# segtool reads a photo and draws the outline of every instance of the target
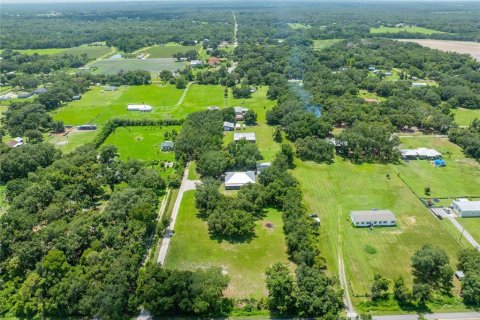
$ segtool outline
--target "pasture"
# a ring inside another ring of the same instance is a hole
[[[186,62],[177,62],[172,58],[163,58],[159,59],[147,59],[143,60],[139,59],[104,59],[98,60],[89,65],[93,69],[93,73],[104,74],[116,74],[120,71],[129,71],[142,70],[147,71],[153,73],[158,73],[164,70],[174,71],[182,69],[186,66]]]
[[[412,160],[407,163],[395,166],[395,171],[399,173],[401,177],[418,196],[425,197],[424,190],[427,186],[431,188],[431,193],[430,197],[445,197],[476,196],[480,196],[480,164],[473,159],[464,157],[460,147],[448,141],[448,138],[440,138],[428,136],[417,136],[401,138],[402,148],[416,148],[421,147],[432,148],[443,154],[447,166],[442,168],[437,168],[432,165],[426,160]]]
[[[320,236],[318,241],[322,254],[326,259],[330,272],[338,272],[338,256],[340,248],[343,248],[343,255],[352,296],[363,295],[369,292],[373,274],[380,273],[391,280],[400,275],[404,275],[408,284],[412,281],[410,274],[410,259],[414,251],[427,243],[439,246],[448,252],[454,266],[458,248],[458,232],[448,228],[439,220],[435,218],[399,178],[395,173],[394,166],[370,164],[356,165],[338,158],[334,164],[328,165],[297,161],[293,172],[299,181],[308,211],[318,213],[322,221]],[[372,230],[368,228],[354,228],[351,224],[349,216],[351,210],[368,210],[373,208],[390,210],[395,214],[398,225],[394,227],[376,228]],[[362,300],[357,298],[353,300],[357,303]]]
[[[469,126],[471,123],[475,118],[480,120],[480,109],[473,109],[459,108],[457,109],[452,109],[452,113],[453,113],[455,118],[455,122],[460,126]]]
[[[87,55],[89,59],[97,59],[102,57],[108,54],[113,52],[114,50],[113,48],[105,46],[78,46],[80,47],[75,47],[66,49],[63,51],[59,53],[61,54],[65,54],[80,55],[85,54]]]
[[[146,58],[148,59],[168,58],[172,58],[175,53],[184,53],[190,51],[199,51],[202,46],[184,46],[176,44],[171,44],[153,46],[137,51],[136,54],[146,53],[150,55]]]
[[[267,295],[265,284],[265,271],[267,267],[276,262],[288,262],[286,251],[286,245],[282,228],[281,212],[273,210],[268,210],[264,219],[257,222],[256,231],[256,237],[249,242],[235,243],[224,241],[220,242],[211,238],[208,231],[207,223],[198,217],[194,205],[194,197],[195,191],[189,191],[184,194],[175,229],[175,235],[172,239],[166,262],[166,268],[185,270],[194,270],[198,268],[215,267],[220,267],[224,273],[230,277],[230,284],[224,294],[229,297],[254,297],[259,298]],[[270,228],[265,227],[266,222],[271,222],[274,227]]]
[[[329,47],[345,39],[326,39],[324,40],[313,40],[313,49],[319,51],[320,51]]]
[[[457,218],[457,220],[465,229],[476,241],[480,243],[480,218]],[[478,200],[480,199],[475,199]]]
[[[422,27],[413,26],[397,27],[388,27],[382,26],[380,27],[374,28],[370,28],[370,33],[376,34],[393,33],[401,33],[405,32],[410,33],[418,33],[422,34],[429,35],[437,33],[448,33],[446,32],[440,31],[426,28]]]

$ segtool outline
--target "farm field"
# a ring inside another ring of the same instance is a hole
[[[125,71],[144,70],[153,73],[158,73],[163,70],[175,71],[181,69],[182,69],[186,66],[186,62],[175,62],[173,58],[164,58],[160,59],[147,59],[143,60],[139,59],[104,59],[98,60],[89,65],[93,69],[93,73],[104,74],[115,74],[122,70]]]
[[[327,39],[325,40],[313,40],[313,49],[319,51],[329,47],[343,40],[344,39]]]
[[[426,39],[397,39],[398,41],[409,42],[414,42],[419,44],[423,46],[442,51],[451,52],[456,52],[462,54],[469,54],[474,57],[478,61],[480,61],[480,45],[478,42],[466,41],[439,40]]]
[[[330,271],[338,271],[338,260],[339,248],[343,247],[343,255],[352,295],[363,295],[369,292],[374,273],[380,273],[391,280],[399,275],[404,275],[407,283],[411,284],[410,269],[410,260],[412,253],[426,243],[442,247],[449,254],[453,267],[459,246],[454,232],[447,228],[443,221],[436,219],[398,177],[395,173],[393,166],[372,164],[356,165],[338,158],[333,165],[322,165],[297,161],[297,166],[293,172],[300,182],[307,208],[312,212],[318,213],[322,221],[319,243],[322,254],[326,259]],[[398,226],[394,227],[369,229],[365,228],[354,228],[351,224],[349,216],[351,210],[367,210],[373,208],[390,210],[396,215]],[[354,302],[358,303],[362,300],[355,297]]]
[[[445,32],[431,29],[420,27],[413,26],[399,27],[390,27],[380,26],[382,27],[374,28],[370,28],[370,33],[376,34],[389,33],[399,33],[403,32],[414,33],[419,33],[429,35],[436,33],[447,33]]]
[[[471,109],[459,108],[457,109],[452,109],[452,113],[453,113],[455,118],[455,122],[460,126],[469,126],[474,119],[476,118],[480,120],[480,109]]]
[[[425,197],[424,190],[427,186],[431,188],[431,197],[445,197],[476,196],[480,196],[480,164],[473,159],[464,157],[460,147],[448,141],[448,138],[440,138],[425,136],[418,136],[409,138],[401,138],[402,148],[416,148],[421,147],[432,148],[443,154],[447,166],[442,168],[437,168],[431,165],[429,161],[425,160],[412,160],[406,163],[394,167],[395,169],[418,196]]]
[[[96,131],[81,131],[75,130],[71,132],[66,136],[60,135],[49,136],[47,141],[52,144],[61,149],[63,153],[68,153],[72,151],[76,148],[80,146],[93,141],[98,132],[98,128]]]
[[[267,267],[276,262],[288,262],[286,251],[286,245],[282,229],[281,213],[274,210],[269,210],[265,218],[257,223],[255,238],[249,242],[239,243],[220,242],[210,238],[206,222],[197,217],[194,205],[194,197],[195,191],[187,191],[184,196],[175,228],[175,235],[172,239],[171,245],[166,261],[166,268],[189,270],[194,270],[198,268],[219,267],[230,276],[230,284],[225,294],[230,297],[254,297],[259,298],[267,295],[265,284],[264,274]],[[275,228],[268,229],[263,225],[267,222],[271,222]]]
[[[164,45],[153,46],[136,52],[136,54],[147,53],[150,55],[146,59],[172,58],[173,54],[178,53],[183,53],[194,50],[196,51],[200,50],[201,46],[184,46],[176,44],[168,44]]]

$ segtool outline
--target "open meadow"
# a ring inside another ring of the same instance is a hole
[[[230,277],[230,284],[225,294],[230,297],[254,297],[259,298],[267,295],[265,284],[265,271],[267,267],[276,262],[288,262],[286,247],[282,226],[281,213],[275,210],[269,210],[264,218],[258,222],[255,231],[256,237],[249,242],[237,243],[231,243],[226,241],[220,242],[210,238],[207,223],[198,217],[194,204],[194,197],[195,191],[189,191],[185,193],[175,227],[175,234],[171,241],[171,246],[167,255],[166,264],[167,268],[186,270],[194,270],[198,268],[219,267]],[[270,228],[265,227],[266,222],[271,222],[274,227]]]
[[[164,70],[174,71],[182,69],[186,66],[186,62],[177,62],[172,58],[162,58],[158,59],[144,59],[146,60],[138,59],[104,59],[98,60],[89,65],[92,69],[93,73],[102,74],[116,74],[120,71],[129,71],[142,70],[147,71],[153,73],[158,73]]]
[[[137,51],[136,54],[140,54],[145,53],[150,55],[146,58],[148,59],[168,58],[172,58],[175,53],[184,53],[190,51],[199,51],[201,48],[201,46],[184,46],[176,44],[167,44],[165,45],[159,45],[153,46]]]
[[[479,119],[480,121],[480,109],[473,109],[459,108],[457,109],[452,109],[452,113],[453,113],[455,118],[455,122],[460,126],[469,126],[474,119]]]
[[[363,300],[358,296],[363,296],[370,291],[371,282],[375,273],[379,273],[391,280],[400,275],[405,276],[407,283],[411,285],[410,266],[410,259],[414,251],[429,243],[443,248],[449,254],[453,267],[459,247],[458,233],[433,216],[428,210],[400,179],[395,173],[394,166],[370,164],[356,165],[337,157],[334,164],[328,165],[297,161],[293,173],[300,182],[307,208],[312,212],[318,213],[322,222],[319,243],[322,254],[326,259],[330,271],[338,270],[338,256],[342,247],[349,284],[355,304]],[[354,228],[349,220],[350,210],[368,210],[373,208],[390,210],[395,214],[398,226],[394,227],[376,228],[372,230],[368,228]]]
[[[376,34],[391,33],[399,33],[403,32],[412,33],[419,33],[427,35],[430,35],[436,33],[446,33],[446,32],[430,29],[422,27],[413,26],[397,27],[388,27],[383,26],[375,28],[370,28],[370,33]]]
[[[333,45],[345,39],[325,39],[323,40],[313,40],[313,49],[319,51],[320,51]]]
[[[446,162],[446,167],[434,167],[428,160],[412,160],[407,163],[403,163],[395,167],[395,171],[399,173],[401,177],[416,194],[421,197],[428,197],[424,193],[424,187],[431,187],[431,198],[443,197],[480,196],[480,164],[473,159],[464,157],[460,147],[448,141],[448,138],[440,138],[429,136],[416,136],[401,138],[402,148],[417,148],[419,147],[432,148],[443,154],[443,157]]]

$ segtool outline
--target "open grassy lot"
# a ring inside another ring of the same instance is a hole
[[[431,165],[429,161],[425,160],[413,160],[401,165],[395,167],[396,170],[417,195],[424,197],[424,188],[428,185],[431,189],[431,197],[445,197],[476,196],[480,196],[480,164],[471,158],[465,158],[460,147],[448,141],[448,138],[440,138],[428,136],[415,136],[417,137],[401,138],[402,148],[414,148],[421,147],[432,148],[442,153],[446,162],[446,167],[442,168],[437,168]]]
[[[457,218],[457,220],[470,234],[476,241],[480,243],[480,219],[478,218]]]
[[[324,40],[313,40],[313,49],[319,51],[329,47],[343,40],[344,39],[326,39]]]
[[[144,53],[148,53],[149,55],[147,59],[168,58],[172,58],[173,54],[178,53],[183,53],[194,50],[197,51],[202,47],[200,46],[184,46],[176,44],[169,44],[165,45],[154,46],[135,52],[138,54]]]
[[[115,74],[122,70],[125,71],[144,70],[153,73],[158,73],[163,70],[167,70],[174,71],[182,69],[186,66],[186,62],[175,62],[173,58],[164,58],[160,59],[147,59],[143,60],[139,59],[104,59],[98,60],[91,64],[90,65],[94,73],[107,74]]]
[[[204,110],[209,106],[217,106],[222,107],[225,105],[224,100],[224,87],[217,85],[205,85],[191,84],[183,102],[180,107],[177,111],[176,116],[183,117],[193,112]]]
[[[254,132],[256,136],[256,143],[260,152],[264,158],[262,161],[273,161],[276,155],[280,150],[280,144],[273,141],[274,128],[269,126],[264,123],[261,123],[255,126],[248,127],[244,130],[238,131],[236,132]],[[224,143],[226,145],[233,141],[234,132],[225,132]]]
[[[113,48],[105,46],[78,46],[80,47],[68,48],[61,52],[61,54],[65,54],[63,53],[77,55],[87,54],[87,56],[91,59],[97,59],[108,54],[109,53],[113,52]]]
[[[457,109],[452,109],[452,113],[453,113],[455,118],[455,122],[460,126],[469,126],[471,123],[475,118],[480,119],[480,109],[471,109],[459,108]]]
[[[80,131],[76,130],[65,136],[61,135],[49,136],[47,141],[52,144],[61,149],[62,153],[68,153],[72,151],[78,147],[85,144],[92,142],[97,134],[98,134],[98,130],[94,131]]]
[[[445,32],[431,29],[420,27],[413,26],[399,27],[390,27],[380,26],[382,27],[374,28],[370,28],[370,33],[382,34],[383,33],[398,33],[402,32],[415,33],[419,33],[428,35],[436,33],[447,33]]]
[[[268,86],[264,86],[262,87],[258,87],[256,91],[252,94],[251,98],[245,99],[234,99],[230,92],[228,99],[227,97],[226,102],[226,106],[231,107],[238,106],[242,106],[251,109],[257,113],[257,119],[258,123],[264,123],[266,120],[266,111],[272,108],[276,103],[276,101],[267,99],[266,95],[268,90]]]
[[[310,29],[311,27],[312,26],[301,23],[288,23],[288,26],[292,29],[296,30],[301,29]]]
[[[333,165],[321,165],[312,163],[298,162],[293,172],[300,182],[306,205],[313,212],[318,213],[322,221],[319,243],[322,253],[326,257],[330,272],[338,269],[338,250],[342,246],[347,275],[353,296],[369,292],[374,273],[379,272],[391,280],[398,275],[404,275],[407,282],[411,284],[410,269],[410,258],[415,250],[427,243],[439,246],[449,254],[453,265],[459,246],[455,237],[459,234],[444,225],[449,222],[436,219],[397,176],[393,166],[372,164],[356,165],[338,158]],[[398,226],[371,230],[367,228],[354,228],[349,219],[350,210],[367,210],[372,208],[389,209],[396,215]],[[390,180],[386,177],[390,173]],[[357,302],[362,299],[353,299]]]
[[[222,268],[230,277],[230,285],[225,294],[232,297],[257,297],[266,296],[267,292],[265,287],[264,274],[267,267],[276,262],[287,262],[286,245],[282,229],[282,221],[280,212],[269,210],[265,218],[257,223],[256,236],[250,243],[239,243],[219,242],[210,238],[206,222],[197,217],[194,205],[194,191],[187,191],[184,196],[175,229],[175,234],[172,239],[171,246],[166,261],[166,267],[187,270],[192,270],[214,266]],[[267,229],[264,225],[267,221],[273,223],[274,229]]]
[[[41,55],[50,55],[59,54],[64,52],[69,48],[49,48],[47,49],[31,49],[15,50],[13,51],[17,51],[23,54],[30,55],[36,54]]]
[[[361,89],[360,91],[359,89],[358,97],[360,97],[366,99],[376,99],[380,102],[381,101],[383,101],[387,99],[385,97],[381,97],[376,94],[376,93]]]

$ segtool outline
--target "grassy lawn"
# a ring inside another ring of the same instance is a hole
[[[97,59],[113,51],[111,47],[103,46],[81,46],[79,47],[69,48],[62,52],[60,53],[64,54],[68,54],[77,55],[87,54],[88,58],[91,59]]]
[[[385,97],[381,97],[376,94],[376,93],[361,89],[360,91],[359,89],[358,97],[366,99],[376,99],[380,102],[381,101],[383,101],[387,99]]]
[[[258,87],[255,93],[253,93],[251,98],[247,99],[234,99],[230,93],[229,96],[226,100],[226,106],[234,107],[235,106],[242,106],[251,109],[257,113],[257,119],[258,123],[264,123],[266,120],[266,111],[272,108],[276,103],[276,101],[267,99],[266,95],[268,90],[268,86],[264,86],[262,87]],[[222,94],[223,97],[223,91]]]
[[[480,219],[478,218],[457,218],[457,220],[470,234],[476,241],[480,243]],[[460,237],[460,234],[458,234],[458,237]]]
[[[175,71],[181,69],[182,69],[186,66],[186,62],[175,62],[173,58],[162,58],[158,59],[147,59],[143,60],[139,59],[104,59],[98,60],[89,65],[93,69],[93,73],[106,74],[117,74],[120,70],[127,71],[144,70],[153,73],[158,73],[163,70]]]
[[[297,162],[297,167],[293,172],[300,182],[306,205],[313,212],[318,213],[322,221],[319,243],[322,254],[326,258],[330,271],[336,271],[338,267],[338,255],[339,247],[343,247],[347,275],[353,296],[363,295],[369,291],[374,273],[379,272],[391,280],[398,275],[404,275],[407,282],[411,284],[410,269],[410,259],[414,251],[427,243],[439,246],[449,254],[453,266],[459,247],[455,233],[445,226],[448,222],[436,219],[397,176],[392,165],[376,165],[372,164],[356,165],[338,158],[333,165],[322,165],[311,163]],[[352,227],[349,218],[350,210],[367,210],[372,208],[389,209],[396,215],[398,227],[369,229]],[[355,298],[355,303],[359,302],[362,298]],[[390,173],[390,180],[385,176]]]
[[[396,170],[418,196],[424,196],[424,188],[428,185],[431,189],[431,197],[438,197],[480,196],[480,164],[471,158],[465,158],[460,147],[450,142],[445,138],[439,138],[428,136],[417,136],[413,138],[401,138],[402,148],[416,148],[421,147],[432,148],[442,153],[446,162],[447,166],[442,168],[435,168],[426,160],[413,160],[401,165],[395,167]],[[450,155],[446,154],[450,151]]]
[[[311,27],[312,26],[301,23],[288,23],[288,26],[292,29],[296,30],[301,29],[310,29]]]
[[[217,106],[222,107],[225,105],[224,100],[224,87],[217,85],[204,85],[192,84],[182,104],[178,110],[176,110],[175,115],[179,117],[184,117],[189,114],[193,112],[205,110],[209,106]]]
[[[176,44],[168,44],[166,45],[153,46],[136,52],[138,54],[144,53],[148,53],[149,55],[147,59],[166,58],[172,58],[173,54],[178,53],[183,53],[194,50],[197,51],[202,47],[198,46],[184,46]]]
[[[52,55],[64,53],[68,48],[49,48],[47,49],[28,49],[18,50],[14,50],[26,55],[31,55],[35,54],[42,55]]]
[[[456,123],[461,126],[469,126],[471,123],[475,118],[480,119],[480,109],[471,109],[460,108],[456,109],[452,109],[452,113],[454,114]]]
[[[382,34],[383,33],[398,33],[402,32],[415,33],[419,33],[428,35],[436,33],[447,33],[445,32],[431,29],[420,27],[413,26],[399,27],[390,27],[380,26],[382,27],[374,28],[370,28],[370,33]]]
[[[239,243],[219,242],[210,238],[206,222],[198,218],[194,206],[194,191],[188,191],[184,195],[170,249],[166,261],[166,267],[187,270],[192,270],[214,266],[222,268],[223,272],[228,273],[230,280],[230,285],[225,294],[231,297],[257,297],[266,296],[266,292],[264,274],[267,267],[276,262],[282,261],[287,263],[286,245],[282,229],[282,221],[280,212],[269,210],[265,218],[257,223],[256,236],[250,243]],[[263,226],[267,221],[273,223],[274,229],[268,229]]]
[[[189,168],[188,179],[191,180],[199,180],[200,178],[199,174],[196,171],[196,162],[194,161],[193,160],[190,164]]]
[[[343,40],[344,39],[326,39],[324,40],[313,40],[313,49],[319,51],[329,47]]]

